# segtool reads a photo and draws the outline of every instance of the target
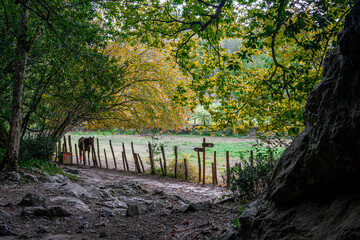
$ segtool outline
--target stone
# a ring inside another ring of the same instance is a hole
[[[360,49],[359,45],[360,39],[360,3],[356,3],[352,9],[350,14],[346,17],[345,26],[338,36],[339,45],[334,48],[327,56],[324,63],[324,76],[322,80],[310,94],[304,112],[305,129],[298,135],[280,158],[271,178],[269,185],[268,196],[272,201],[281,206],[296,203],[308,198],[313,198],[314,196],[329,197],[346,192],[352,192],[356,189],[360,189],[360,93]]]
[[[122,182],[123,181],[119,181],[105,187],[116,189],[117,192],[121,195],[135,195],[142,191],[142,189],[140,185],[136,182],[132,181]]]
[[[189,211],[206,211],[210,209],[211,209],[211,205],[210,201],[204,201],[206,202],[191,203],[189,204],[187,209],[185,210],[186,212]]]
[[[128,207],[127,212],[127,216],[133,216],[145,214],[147,212],[148,208],[145,203],[139,203],[135,204],[129,204]]]
[[[70,180],[66,177],[60,174],[56,174],[53,176],[47,176],[46,181],[46,182],[55,183],[63,183],[68,181]]]
[[[111,208],[120,208],[127,209],[128,207],[128,205],[124,202],[121,201],[117,199],[115,199],[111,200],[97,203],[99,205]]]
[[[345,20],[344,28],[338,36],[338,45],[327,56],[324,63],[324,76],[322,80],[310,94],[304,112],[305,129],[298,135],[280,158],[269,181],[267,189],[257,202],[250,204],[239,218],[240,228],[236,233],[236,239],[290,239],[360,239],[360,226],[358,221],[360,214],[360,107],[360,1],[355,1],[353,7]]]
[[[226,229],[224,233],[222,233],[218,239],[219,240],[234,240],[239,238],[236,238],[236,231],[234,231],[233,227],[230,227]]]
[[[20,203],[17,204],[20,206],[45,206],[45,202],[46,200],[44,196],[42,194],[38,193],[27,193],[23,198]]]
[[[106,232],[101,232],[99,236],[101,238],[106,238],[108,236]]]
[[[37,176],[27,173],[23,172],[19,173],[21,174],[22,181],[29,182],[33,182],[38,183],[39,181],[37,177]]]
[[[39,216],[56,217],[68,217],[72,215],[69,211],[59,206],[51,206],[46,208],[40,207],[34,208],[33,210],[34,216]]]
[[[105,209],[101,209],[99,212],[99,216],[102,217],[106,217],[104,218],[111,217],[115,216],[115,215],[112,211]]]
[[[13,231],[9,230],[6,224],[0,224],[0,236],[11,236],[16,235]]]
[[[69,205],[71,209],[75,211],[76,212],[89,212],[91,211],[89,207],[82,201],[81,200],[76,198],[70,197],[56,196],[58,197],[52,198],[51,197],[50,202],[58,204]]]
[[[21,177],[19,173],[12,171],[14,172],[8,172],[2,177],[4,181],[11,183],[19,183],[21,179]]]

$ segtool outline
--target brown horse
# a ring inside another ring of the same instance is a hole
[[[81,162],[83,154],[83,150],[85,149],[85,152],[88,152],[88,160],[89,158],[91,147],[94,148],[94,137],[91,137],[87,138],[81,137],[78,141],[79,152],[80,158],[80,162]],[[84,160],[85,162],[85,159]]]

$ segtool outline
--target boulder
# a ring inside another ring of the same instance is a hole
[[[316,196],[328,197],[336,195],[340,192],[352,191],[360,188],[360,77],[360,49],[359,45],[360,39],[360,3],[357,2],[351,12],[346,18],[345,27],[338,36],[339,45],[332,50],[325,60],[324,67],[324,76],[322,80],[310,94],[304,112],[305,129],[297,136],[281,157],[270,180],[268,193],[271,200],[279,205],[284,205],[302,201],[302,200]]]
[[[23,199],[22,199],[20,203],[17,204],[20,206],[44,206],[45,204],[46,199],[45,198],[42,194],[32,193],[27,193]]]
[[[360,79],[360,1],[355,1],[354,6],[346,18],[344,28],[338,36],[339,45],[334,48],[327,56],[324,63],[324,76],[322,80],[310,94],[304,112],[305,129],[297,136],[281,157],[271,176],[268,187],[259,200],[248,206],[239,219],[240,227],[236,234],[236,239],[360,239],[360,192]]]

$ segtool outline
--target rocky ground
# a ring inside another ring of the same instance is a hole
[[[223,234],[223,238],[231,232],[233,218],[238,216],[239,205],[229,201],[219,200],[220,197],[229,194],[224,188],[207,185],[203,186],[195,183],[182,182],[167,178],[162,178],[157,176],[141,175],[112,170],[78,167],[64,167],[65,171],[77,176],[78,180],[72,181],[60,175],[51,176],[29,173],[9,173],[2,177],[0,188],[0,239],[131,239],[217,239]]]

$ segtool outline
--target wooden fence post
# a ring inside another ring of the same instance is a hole
[[[73,154],[71,140],[71,135],[68,135],[69,149],[69,150],[71,154],[71,165],[73,162]]]
[[[142,172],[145,172],[143,163],[141,159],[139,154],[137,154],[137,156],[142,168]]]
[[[206,180],[205,171],[205,167],[206,165],[205,166],[206,159],[205,161],[206,157],[206,147],[203,147],[204,151],[203,152],[203,185],[204,185]],[[205,137],[204,139],[203,137],[203,145],[205,145],[206,141]]]
[[[76,159],[77,165],[79,165],[79,161],[77,149],[77,144],[75,144],[75,149]]]
[[[226,151],[226,162],[227,178],[227,188],[231,187],[230,186],[230,181],[229,183],[230,177],[230,168],[229,155],[229,151]]]
[[[176,179],[177,177],[177,169],[178,155],[178,151],[176,150],[178,150],[177,146],[174,146],[175,160],[174,176]]]
[[[161,171],[163,176],[165,176],[162,162],[161,157],[159,159]]]
[[[108,162],[106,154],[106,150],[104,148],[104,153],[106,165],[107,170],[109,167],[108,166]]]
[[[152,146],[150,142],[148,142],[148,146],[150,159],[151,169],[151,173],[152,175],[155,174],[155,170],[154,163],[153,155]]]
[[[212,182],[213,186],[215,183],[215,176],[214,167],[214,163],[211,163],[212,169]]]
[[[250,154],[250,164],[252,168],[254,165],[254,161],[252,160],[254,160],[253,156],[253,152],[251,149]]]
[[[64,142],[64,151],[67,152],[67,146],[66,139],[65,135],[63,136]]]
[[[58,155],[59,153],[58,159],[58,163],[62,162],[61,161],[61,159],[60,155],[62,151],[61,150],[61,140],[59,140],[58,145]]]
[[[166,159],[165,154],[164,147],[165,146],[161,145],[161,149],[164,163],[164,173],[165,175],[163,176],[167,176],[167,170]]]
[[[84,165],[87,165],[86,162],[85,145],[85,141],[84,139],[82,143],[83,155],[83,161]]]
[[[199,179],[199,184],[201,181],[201,162],[200,153],[201,152],[197,151],[198,161],[198,165]]]
[[[126,155],[125,146],[123,142],[122,145],[124,154],[124,158],[126,165],[127,171],[129,171],[129,167]]]
[[[98,138],[96,138],[97,142],[97,151],[98,159],[100,167],[101,169],[102,165],[100,155],[99,146],[99,142]]]
[[[133,142],[131,142],[131,147],[134,160],[135,167],[135,171],[139,172],[140,174],[141,172],[141,170],[140,165],[135,152],[134,149]]]
[[[115,168],[116,170],[117,168],[116,160],[112,145],[111,140],[109,140],[111,150],[114,162]]]
[[[216,151],[214,151],[214,181],[216,185],[218,184],[217,173],[217,168],[216,155]]]
[[[98,167],[98,165],[96,155],[94,144],[92,144],[91,147],[91,151],[93,163],[94,167]]]
[[[140,161],[138,157],[138,154],[136,153],[134,153],[135,162],[137,163],[137,169],[138,173],[142,173],[142,171],[140,165]]]
[[[185,174],[185,180],[188,180],[188,172],[187,159],[184,158],[184,162]]]

